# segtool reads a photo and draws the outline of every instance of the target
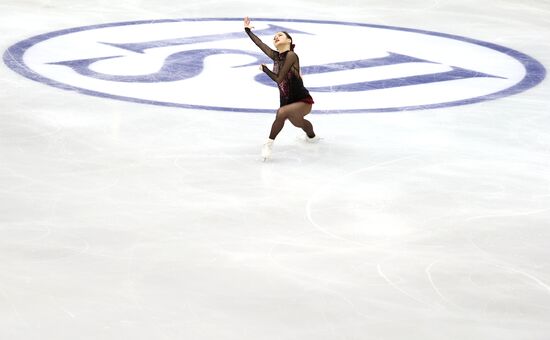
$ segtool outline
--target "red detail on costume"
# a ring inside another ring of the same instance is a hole
[[[300,102],[303,102],[309,104],[314,104],[314,101],[312,97],[311,96],[307,96],[307,97],[300,100]]]

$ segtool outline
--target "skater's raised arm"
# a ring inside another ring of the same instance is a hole
[[[273,50],[267,45],[260,40],[253,32],[252,34],[251,28],[253,28],[250,23],[250,19],[246,16],[244,19],[244,28],[246,32],[251,39],[268,57],[273,60],[275,57],[277,52]]]
[[[288,51],[285,61],[282,67],[277,74],[271,71],[266,65],[262,64],[262,70],[274,81],[278,83],[278,84],[282,82],[292,67],[297,63],[298,59],[297,54],[292,51]]]

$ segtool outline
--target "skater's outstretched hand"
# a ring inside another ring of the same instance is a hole
[[[254,29],[253,28],[255,27],[251,25],[251,22],[248,16],[247,16],[245,17],[244,18],[244,28]]]
[[[269,46],[262,42],[260,38],[259,38],[253,33],[251,29],[255,27],[251,25],[250,19],[247,15],[243,20],[245,30],[248,35],[251,39],[270,59],[275,60],[275,57],[278,55],[276,51],[271,49]]]

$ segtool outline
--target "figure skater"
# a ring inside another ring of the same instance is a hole
[[[307,135],[307,141],[314,142],[318,140],[314,132],[312,124],[307,120],[303,118],[311,112],[314,102],[308,90],[304,87],[300,71],[299,59],[297,55],[294,51],[294,45],[291,36],[286,32],[277,32],[273,39],[274,45],[277,51],[271,49],[256,36],[251,30],[253,27],[248,17],[244,17],[244,29],[253,42],[274,62],[273,72],[264,64],[260,65],[260,69],[264,72],[274,81],[278,84],[280,99],[280,107],[276,113],[275,121],[273,122],[269,138],[262,148],[261,154],[265,162],[271,157],[273,143],[276,137],[283,127],[287,119],[295,126],[301,128]]]

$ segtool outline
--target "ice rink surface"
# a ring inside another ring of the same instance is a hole
[[[309,117],[322,141],[307,145],[296,138],[299,131],[288,123],[276,141],[272,162],[262,163],[259,152],[271,125],[274,114],[159,106],[86,95],[77,91],[67,91],[25,78],[2,63],[0,76],[0,340],[101,339],[294,340],[449,339],[549,340],[550,332],[550,88],[547,80],[519,94],[467,105],[417,110],[344,114],[315,112],[328,105],[321,94],[312,93],[318,102]],[[258,18],[324,20],[404,27],[461,36],[505,46],[531,56],[547,68],[550,64],[550,1],[475,1],[251,1],[30,1],[0,1],[0,51],[36,35],[70,28],[116,22],[186,18]],[[315,57],[296,41],[303,66],[316,63]],[[255,86],[240,89],[243,105],[255,101]],[[328,56],[341,36],[320,37]],[[225,92],[214,92],[212,98],[223,97]],[[209,81],[225,76],[216,72]],[[236,32],[243,24],[235,20]]]

